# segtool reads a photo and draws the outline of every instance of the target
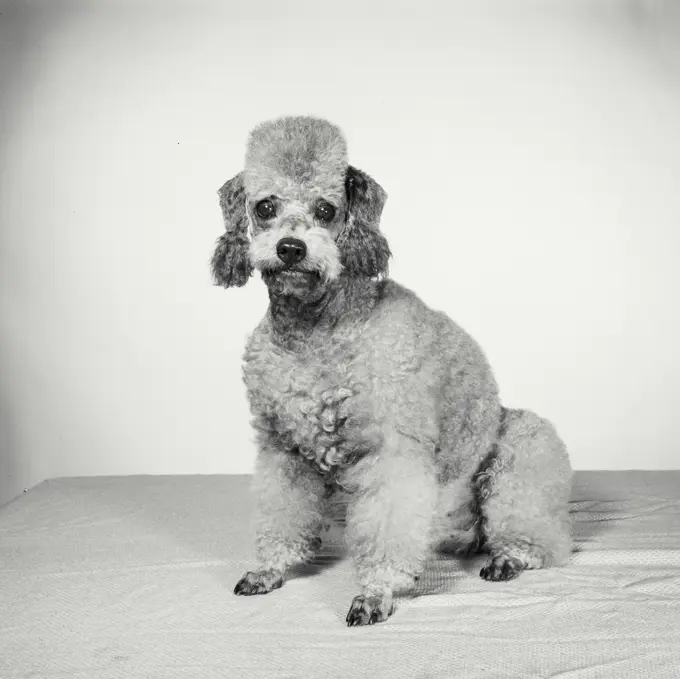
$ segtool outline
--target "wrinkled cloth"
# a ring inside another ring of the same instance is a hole
[[[576,551],[565,567],[525,572],[515,581],[491,583],[478,577],[485,556],[462,559],[440,555],[431,558],[413,596],[398,596],[396,613],[385,623],[348,629],[344,620],[352,598],[359,592],[342,545],[341,525],[325,531],[323,551],[312,564],[298,568],[282,588],[264,596],[236,597],[232,587],[253,564],[249,525],[252,508],[249,476],[150,476],[77,478],[46,481],[0,510],[0,678],[151,678],[394,677],[558,677],[677,678],[680,674],[680,471],[663,472],[577,472],[572,499]]]

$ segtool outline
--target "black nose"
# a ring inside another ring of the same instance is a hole
[[[288,267],[303,260],[306,255],[306,246],[303,241],[295,238],[282,238],[277,245],[277,255]]]

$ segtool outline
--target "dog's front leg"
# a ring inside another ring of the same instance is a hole
[[[349,470],[345,478],[354,489],[347,515],[346,540],[354,561],[362,592],[353,599],[346,621],[349,626],[365,625],[386,620],[393,611],[393,592],[412,586],[415,578],[422,568],[430,543],[430,532],[437,495],[437,487],[431,451],[421,444],[395,432],[385,437],[385,443],[380,451],[363,459],[354,467]]]
[[[262,445],[257,457],[253,489],[256,505],[254,523],[255,541],[258,569],[246,573],[236,585],[234,593],[240,595],[265,594],[282,586],[288,567],[308,561],[319,547],[324,505],[325,486],[322,478],[300,455],[282,452],[270,443]]]

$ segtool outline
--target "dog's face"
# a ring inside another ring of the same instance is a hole
[[[273,293],[293,296],[302,299],[315,297],[342,274],[373,277],[386,271],[390,253],[386,240],[379,230],[379,220],[386,197],[384,190],[366,174],[348,165],[345,141],[339,129],[325,121],[312,118],[283,118],[259,126],[250,135],[244,171],[227,182],[218,192],[227,230],[218,241],[212,261],[213,274],[217,283],[226,287],[244,285],[255,268],[260,271],[263,279]]]

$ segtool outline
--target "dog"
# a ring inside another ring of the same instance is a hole
[[[345,622],[353,627],[385,621],[394,611],[394,593],[412,588],[431,550],[458,554],[487,553],[488,561],[479,574],[489,582],[515,579],[523,570],[564,564],[571,550],[571,525],[568,510],[572,472],[566,447],[551,423],[530,411],[501,406],[495,377],[478,343],[445,314],[428,308],[415,293],[388,278],[389,245],[379,226],[387,193],[372,177],[348,163],[346,138],[337,126],[318,117],[290,116],[261,123],[248,136],[244,168],[218,191],[225,227],[210,262],[215,284],[228,288],[243,286],[257,270],[268,288],[269,310],[246,342],[243,370],[258,450],[253,485],[256,500],[255,543],[258,566],[241,577],[234,590],[237,595],[265,594],[281,587],[292,566],[311,560],[321,546],[320,534],[335,492],[348,494],[345,537],[361,589],[351,603]]]

